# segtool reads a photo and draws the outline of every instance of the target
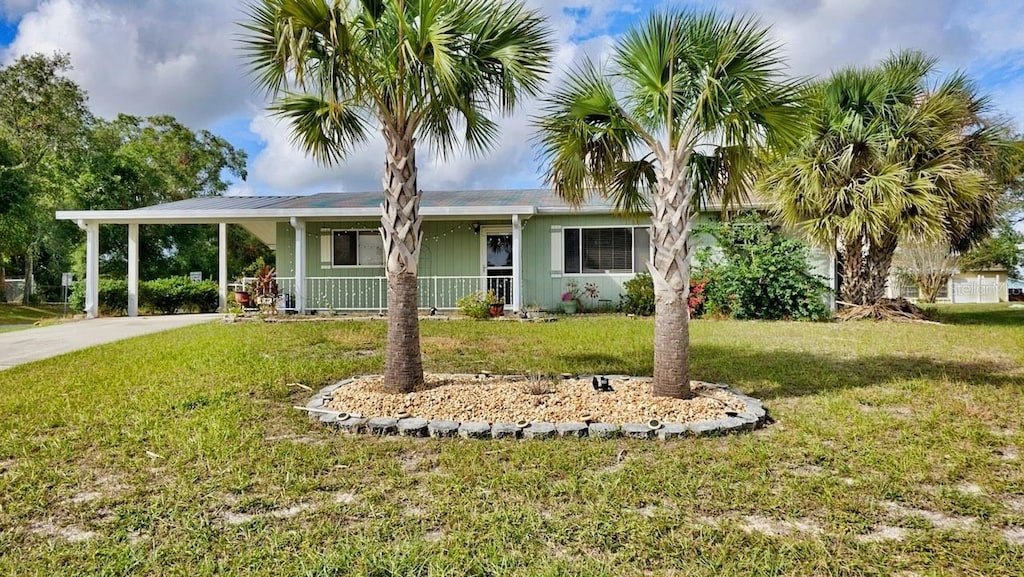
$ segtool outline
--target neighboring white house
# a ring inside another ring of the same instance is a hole
[[[938,292],[936,302],[953,303],[993,303],[1008,302],[1010,298],[1008,272],[1004,269],[994,269],[981,271],[965,271],[954,274]],[[912,283],[903,282],[894,274],[890,276],[887,288],[887,297],[892,298],[902,297],[915,302],[919,297],[919,287]]]

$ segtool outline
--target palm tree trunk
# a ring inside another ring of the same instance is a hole
[[[873,304],[885,299],[886,288],[894,254],[897,247],[897,238],[893,235],[888,235],[879,241],[870,243],[865,265],[867,283],[865,287],[864,304]]]
[[[652,235],[653,259],[649,266],[654,281],[655,299],[655,333],[653,395],[677,398],[688,398],[692,396],[689,378],[688,292],[690,272],[688,246],[690,210],[689,183],[683,170],[677,176],[670,173],[659,175],[659,189],[652,205]]]
[[[864,273],[865,269],[865,261],[863,249],[864,241],[860,235],[855,238],[842,243],[842,277],[841,300],[852,305],[860,305],[867,304],[864,299],[866,282]]]
[[[34,261],[32,247],[26,252],[25,259],[25,273],[23,298],[22,300],[24,305],[28,305],[32,303],[32,295],[34,291],[33,281],[34,271]]]
[[[385,265],[388,288],[387,293],[388,326],[385,359],[384,390],[394,393],[407,393],[423,382],[423,376],[418,319],[418,289],[417,270],[421,239],[422,219],[420,212],[420,192],[417,187],[417,173],[415,161],[415,140],[411,134],[396,133],[386,128],[387,156],[384,185],[384,202],[382,206],[381,232],[383,236]]]
[[[0,254],[0,303],[5,303],[7,300],[6,296],[7,292],[6,283],[6,273],[3,254]]]

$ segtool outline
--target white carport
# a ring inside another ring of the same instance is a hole
[[[99,225],[126,225],[128,238],[128,268],[129,316],[138,316],[139,259],[139,232],[142,225],[189,224],[217,224],[219,228],[219,252],[218,275],[221,310],[226,307],[228,287],[227,268],[227,225],[232,224],[243,226],[273,249],[277,249],[277,222],[288,222],[294,230],[295,264],[294,292],[295,310],[302,313],[307,311],[306,257],[308,248],[307,224],[326,221],[375,220],[381,216],[381,194],[375,193],[325,193],[309,196],[249,197],[203,197],[130,210],[57,211],[56,219],[76,222],[86,233],[86,314],[90,319],[99,315]],[[508,218],[511,223],[513,242],[513,310],[520,311],[522,287],[522,227],[525,220],[538,212],[538,199],[548,199],[549,191],[447,191],[429,193],[419,212],[425,219],[476,220],[483,218]],[[583,212],[608,213],[607,207],[583,209]],[[567,212],[571,209],[558,201],[555,211]]]
[[[56,219],[74,221],[86,234],[86,288],[85,311],[88,318],[98,317],[99,261],[99,225],[127,225],[128,247],[128,317],[138,316],[139,292],[139,251],[140,225],[194,224],[218,224],[218,264],[219,306],[221,310],[226,309],[228,286],[227,260],[228,224],[242,225],[274,250],[276,246],[276,222],[283,217],[260,209],[297,197],[226,197],[222,198],[201,198],[130,210],[70,211],[57,211]]]

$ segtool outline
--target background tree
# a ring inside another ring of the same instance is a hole
[[[62,202],[68,189],[68,182],[84,149],[86,129],[93,118],[86,107],[86,94],[63,74],[71,68],[68,56],[60,54],[49,56],[36,54],[21,57],[0,70],[0,162],[0,194],[0,294],[5,294],[3,267],[13,256],[19,260],[26,280],[25,293],[26,302],[32,297],[36,257],[53,248],[62,228],[53,218],[53,212]]]
[[[914,285],[919,289],[919,301],[927,303],[934,303],[942,287],[947,286],[949,279],[961,269],[960,258],[952,252],[948,244],[926,240],[910,239],[900,247],[894,256],[893,265],[900,281]]]
[[[799,85],[785,78],[781,50],[768,39],[768,29],[749,18],[725,18],[713,13],[657,12],[626,33],[613,49],[608,73],[589,62],[574,71],[569,80],[548,99],[544,117],[539,120],[543,155],[549,164],[546,178],[559,196],[578,206],[590,193],[612,198],[620,211],[650,213],[653,261],[647,265],[654,280],[656,308],[653,394],[682,398],[690,396],[687,298],[691,264],[689,241],[700,203],[713,199],[726,204],[744,192],[758,148],[771,148],[798,135],[801,115],[796,105]]]
[[[276,98],[271,108],[291,125],[295,142],[321,163],[337,163],[368,139],[373,130],[381,130],[387,147],[381,227],[384,242],[388,321],[384,387],[394,392],[407,392],[423,380],[418,321],[418,265],[422,223],[416,161],[416,142],[423,137],[442,153],[450,153],[462,140],[471,152],[480,152],[493,144],[498,128],[490,116],[494,112],[510,114],[523,95],[536,95],[545,74],[552,49],[549,32],[542,18],[519,3],[483,0],[367,0],[344,2],[333,0],[264,0],[250,4],[244,47],[256,81]]]
[[[85,165],[74,183],[73,201],[77,208],[92,210],[127,210],[197,197],[220,195],[228,189],[232,178],[246,179],[246,153],[206,130],[193,131],[170,116],[157,116],[144,119],[134,116],[120,115],[112,121],[97,119],[88,134],[88,148]],[[144,280],[170,276],[186,275],[191,271],[202,271],[205,278],[212,278],[217,269],[218,238],[216,225],[147,225],[140,228],[140,277]],[[123,227],[101,227],[101,275],[123,276],[127,268],[127,239]],[[238,271],[259,256],[273,260],[272,251],[240,226],[229,227],[229,270]],[[76,264],[83,271],[84,259]]]
[[[1024,234],[1014,229],[1010,222],[1004,221],[996,229],[993,234],[984,239],[960,258],[961,269],[965,271],[972,271],[987,270],[993,268],[1003,268],[1007,270],[1010,276],[1017,278],[1024,276]]]
[[[937,62],[917,52],[901,52],[874,68],[843,70],[810,87],[810,120],[803,144],[777,162],[764,187],[776,202],[783,221],[803,229],[812,241],[831,251],[837,251],[841,265],[841,299],[851,305],[871,305],[883,299],[895,249],[902,239],[913,238],[945,243],[960,252],[984,236],[995,223],[996,206],[1000,194],[999,163],[1005,142],[1000,138],[1001,127],[983,120],[989,104],[964,75],[955,73],[932,87],[929,83]]]

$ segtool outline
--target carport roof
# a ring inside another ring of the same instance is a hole
[[[375,217],[380,216],[381,191],[347,193],[323,193],[305,196],[201,197],[129,210],[59,211],[56,216],[61,220],[110,223],[196,223],[239,222],[254,220],[279,220],[293,218],[320,220]],[[421,202],[421,215],[430,218],[468,218],[498,216],[569,213],[574,212],[605,214],[612,212],[614,206],[608,201],[595,196],[575,210],[548,189],[519,190],[424,191]]]

